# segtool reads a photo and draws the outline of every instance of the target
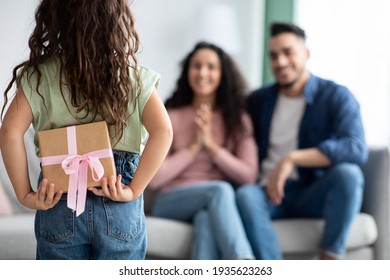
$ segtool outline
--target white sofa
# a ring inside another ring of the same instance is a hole
[[[390,156],[388,147],[370,147],[369,160],[362,168],[365,176],[365,187],[363,207],[361,212],[353,224],[347,242],[347,259],[390,259],[390,191],[389,172]],[[147,216],[148,234],[148,252],[147,257],[151,259],[189,259],[191,250],[192,226],[188,224],[170,220]],[[285,259],[313,259],[318,258],[318,250],[323,224],[323,220],[309,219],[274,220],[274,223]],[[145,212],[149,213],[153,200],[153,192],[146,190],[145,195]]]
[[[388,147],[371,147],[368,163],[363,167],[366,183],[362,212],[354,223],[347,244],[347,259],[390,259],[390,207],[389,162],[390,158]],[[0,259],[35,259],[34,217],[34,211],[21,207],[17,201],[5,172],[3,162],[0,158],[0,178],[11,200],[14,214],[10,216],[0,216]],[[190,255],[192,235],[192,225],[175,221],[148,216],[153,202],[153,192],[146,190],[145,195],[145,212],[147,216],[148,242],[147,259],[188,259]],[[283,220],[274,222],[281,244],[285,259],[311,259],[316,258],[323,222],[319,220],[298,219],[294,220]],[[37,171],[39,167],[33,148],[31,138],[32,131],[28,131],[26,139],[29,161],[33,163],[30,176],[33,181],[37,180]]]

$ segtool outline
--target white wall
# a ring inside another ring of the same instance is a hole
[[[179,63],[195,44],[195,40],[196,35],[191,33],[195,30],[194,26],[199,25],[199,19],[203,10],[204,6],[219,3],[229,4],[233,6],[237,13],[239,33],[241,44],[241,51],[231,56],[236,60],[252,88],[260,85],[261,78],[263,25],[264,0],[242,0],[238,1],[234,0],[167,0],[163,1],[159,0],[134,0],[133,4],[136,18],[136,27],[138,28],[143,44],[143,51],[140,56],[141,62],[146,66],[151,68],[162,74],[162,83],[159,91],[161,96],[164,98],[170,95],[174,87],[179,71]]]
[[[170,95],[179,73],[179,63],[193,46],[190,35],[194,26],[198,24],[199,13],[204,6],[214,3],[224,3],[231,4],[237,12],[242,50],[233,56],[236,60],[252,88],[259,86],[261,78],[263,25],[264,0],[164,0],[133,0],[132,6],[136,20],[136,27],[142,40],[143,50],[139,55],[140,63],[160,73],[162,77],[159,93],[163,99]],[[11,72],[13,67],[27,57],[28,53],[27,43],[32,27],[32,22],[37,0],[1,0],[0,5],[0,37],[3,41],[0,45],[0,71],[1,105],[3,98],[3,92],[11,77]]]
[[[309,66],[313,73],[333,80],[346,86],[354,93],[360,104],[368,145],[390,145],[390,19],[389,15],[390,9],[390,0],[315,0],[297,0],[296,22],[306,30],[308,39],[307,43],[312,52]]]
[[[1,40],[0,47],[0,93],[1,97],[0,102],[2,107],[3,93],[11,78],[13,67],[24,60],[28,57],[28,47],[27,42],[33,27],[34,11],[36,6],[37,0],[2,0],[0,3],[0,36]]]

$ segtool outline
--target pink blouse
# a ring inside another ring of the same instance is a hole
[[[166,191],[176,187],[196,183],[213,180],[219,180],[232,181],[238,184],[251,183],[256,181],[258,173],[258,162],[257,149],[253,134],[253,129],[251,121],[247,113],[242,116],[246,131],[235,148],[232,143],[224,145],[224,125],[221,113],[217,111],[213,113],[212,120],[212,133],[215,140],[221,147],[217,155],[212,157],[204,147],[194,158],[188,149],[194,138],[196,133],[194,120],[195,116],[195,110],[190,106],[168,110],[173,129],[173,142],[169,152],[165,160],[159,170],[150,183],[149,187]]]

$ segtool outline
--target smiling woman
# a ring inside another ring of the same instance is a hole
[[[196,94],[197,98],[196,102],[200,104],[195,104],[196,107],[199,107],[201,103],[212,104],[216,101],[215,100],[217,89],[220,83],[221,75],[221,64],[218,57],[217,53],[210,49],[202,49],[195,53],[190,63],[189,68],[189,82],[190,86]]]
[[[150,187],[158,191],[153,207],[152,215],[187,222],[194,224],[195,234],[192,246],[192,259],[253,259],[253,254],[248,242],[236,205],[233,185],[256,181],[258,168],[256,148],[252,133],[252,125],[244,109],[245,82],[234,62],[226,52],[216,45],[205,42],[197,44],[182,62],[182,69],[174,93],[166,102],[174,133],[174,139],[168,155],[162,166],[150,183]]]

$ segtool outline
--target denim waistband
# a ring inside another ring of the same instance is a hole
[[[139,162],[140,155],[138,153],[134,153],[125,151],[113,150],[114,160],[117,174],[121,174],[122,176],[122,183],[128,185],[133,178],[136,170],[138,166]]]

